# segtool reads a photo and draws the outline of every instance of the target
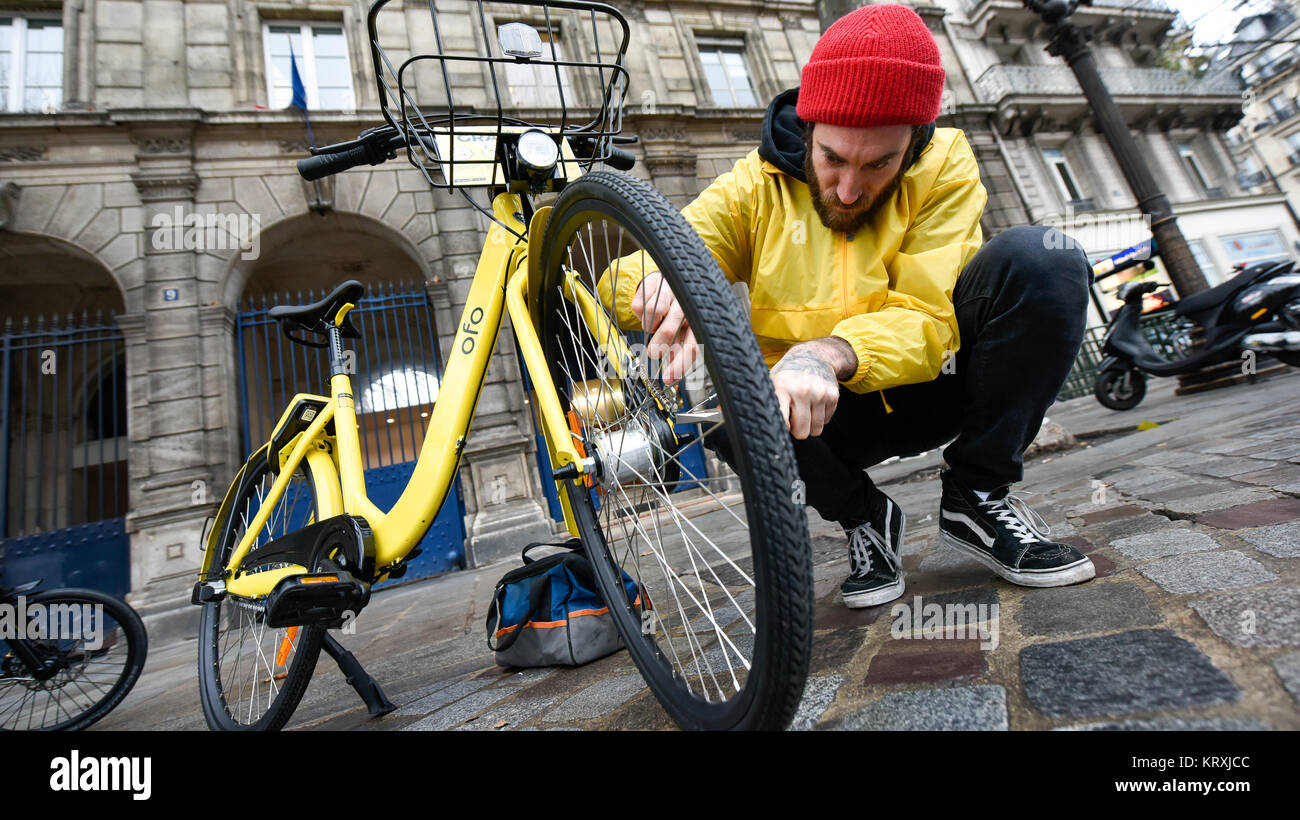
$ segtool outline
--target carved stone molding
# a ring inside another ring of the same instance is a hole
[[[693,156],[669,155],[667,156],[646,156],[644,160],[645,167],[650,171],[653,176],[684,176],[695,177],[697,168],[697,159]]]
[[[802,30],[803,26],[802,23],[803,18],[802,15],[790,12],[786,12],[778,14],[778,18],[782,25],[783,29],[788,30]]]
[[[762,133],[762,128],[758,125],[751,126],[734,126],[728,129],[729,134],[733,140],[739,143],[757,143],[761,141]]]
[[[163,154],[189,154],[192,149],[191,141],[186,137],[171,137],[150,136],[138,138],[137,143],[142,154],[156,155]]]
[[[29,162],[43,159],[46,152],[46,147],[37,145],[13,145],[9,146],[0,146],[0,162]]]
[[[688,134],[685,128],[677,127],[665,127],[661,126],[642,129],[638,132],[644,142],[657,142],[676,141],[685,142],[688,138]]]
[[[643,22],[646,20],[644,0],[624,0],[617,6],[627,20],[634,20]]]
[[[200,179],[192,173],[165,175],[152,175],[133,172],[132,179],[143,202],[179,200],[188,200],[192,199],[199,185]]]

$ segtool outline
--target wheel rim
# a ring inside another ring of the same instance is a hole
[[[676,704],[693,718],[719,717],[739,708],[754,693],[744,686],[757,662],[762,663],[764,625],[759,610],[756,558],[745,502],[751,488],[719,459],[710,459],[707,477],[664,432],[667,414],[657,404],[666,402],[669,410],[720,411],[720,418],[695,425],[696,439],[722,432],[735,423],[736,408],[714,392],[717,363],[706,338],[700,338],[704,360],[676,387],[663,384],[658,364],[640,352],[635,370],[620,372],[609,364],[611,313],[602,307],[595,333],[577,307],[556,285],[542,297],[553,331],[545,334],[554,379],[582,450],[602,465],[596,486],[570,489],[569,497],[586,506],[612,561],[609,582],[620,569],[632,578],[645,606],[611,608],[641,635],[630,647],[647,677],[689,696]],[[609,261],[646,248],[627,227],[612,222],[606,203],[591,202],[571,215],[555,234],[548,271],[561,262],[592,293],[596,293],[595,279]],[[707,330],[696,325],[697,338]]]
[[[33,730],[66,728],[76,724],[105,700],[111,698],[131,672],[130,644],[121,623],[99,603],[70,599],[49,600],[50,605],[69,603],[92,607],[89,628],[74,629],[57,639],[32,641],[27,644],[56,670],[51,677],[33,675],[11,652],[12,647],[0,640],[0,657],[4,658],[0,671],[0,730]]]
[[[266,624],[264,601],[238,598],[232,595],[210,604],[209,636],[220,699],[229,718],[237,725],[257,726],[274,707],[299,659],[308,634],[308,627],[271,628]],[[309,483],[299,473],[289,484],[259,533],[253,548],[307,525],[316,511]],[[244,500],[232,513],[232,528],[223,545],[223,556],[229,556],[265,502],[276,476],[265,470],[246,492]],[[285,565],[268,564],[247,569],[251,572],[268,571]]]

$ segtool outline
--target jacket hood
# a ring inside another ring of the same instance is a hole
[[[804,172],[805,150],[804,134],[806,124],[797,116],[796,109],[799,89],[797,87],[783,92],[776,96],[769,105],[764,116],[759,154],[761,158],[771,163],[783,172],[807,184]],[[926,125],[923,133],[908,164],[909,167],[916,162],[933,137],[936,126],[933,122]]]
[[[804,123],[796,114],[798,87],[781,93],[770,103],[765,113],[759,150],[760,157],[774,165],[785,173],[803,182],[807,182],[804,172],[805,147],[804,142]]]

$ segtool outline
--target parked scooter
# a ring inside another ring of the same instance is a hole
[[[1203,344],[1172,360],[1157,354],[1139,329],[1145,295],[1166,284],[1149,281],[1125,283],[1117,293],[1124,303],[1109,324],[1103,343],[1103,359],[1094,386],[1094,394],[1102,405],[1115,410],[1127,410],[1139,404],[1146,394],[1146,376],[1174,376],[1197,372],[1209,366],[1246,358],[1246,352],[1266,353],[1291,366],[1300,367],[1300,275],[1290,261],[1236,265],[1237,274],[1225,283],[1175,302],[1173,312],[1200,327],[1204,333]],[[1133,251],[1145,250],[1144,244],[1120,253],[1094,267],[1095,273],[1107,263],[1113,263],[1101,273],[1112,274],[1142,262]]]

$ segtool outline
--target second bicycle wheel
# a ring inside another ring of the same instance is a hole
[[[805,511],[796,501],[797,468],[772,385],[746,315],[711,255],[683,217],[651,186],[627,175],[603,171],[587,174],[565,188],[553,207],[542,245],[539,328],[552,376],[578,448],[598,466],[594,479],[561,482],[604,594],[633,659],[667,712],[683,727],[701,729],[781,729],[790,723],[801,697],[809,663],[812,609],[811,557]],[[661,361],[647,356],[636,332],[616,330],[612,306],[601,301],[599,281],[606,277],[606,293],[617,292],[632,263],[659,271],[677,298],[699,346],[700,358],[681,380],[669,385],[661,377]],[[641,595],[631,603],[619,582],[623,571],[636,582]]]
[[[14,647],[0,640],[0,730],[83,730],[106,716],[124,699],[139,679],[147,657],[147,634],[139,615],[122,600],[98,591],[75,588],[62,588],[39,591],[26,596],[22,609],[35,621],[43,622],[45,636],[22,641],[24,648],[34,655],[40,667],[28,666]]]
[[[279,730],[288,721],[308,686],[322,646],[325,629],[313,626],[272,628],[266,624],[265,600],[242,599],[232,594],[203,605],[200,619],[198,664],[202,708],[209,727],[218,730]],[[277,476],[270,469],[264,447],[250,458],[239,478],[229,516],[217,525],[221,527],[215,560],[223,567],[264,503]],[[252,546],[258,546],[309,524],[318,512],[305,461],[274,506]],[[272,564],[241,568],[241,572],[271,572],[283,565]]]

